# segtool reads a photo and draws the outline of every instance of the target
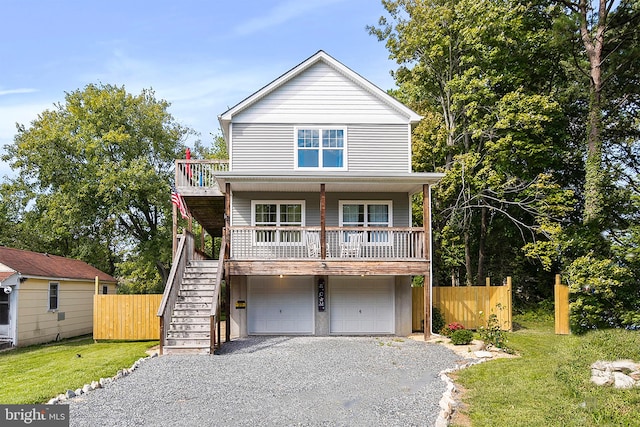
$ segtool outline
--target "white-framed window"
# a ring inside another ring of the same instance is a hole
[[[59,287],[60,287],[58,282],[49,282],[48,295],[48,310],[53,311],[58,310],[59,302]]]
[[[305,223],[305,201],[277,200],[252,200],[252,226],[270,228],[263,231],[257,229],[254,238],[256,243],[300,244],[302,243],[302,235],[301,230],[275,230],[276,227],[280,228],[285,227],[302,227]]]
[[[295,139],[296,169],[319,169],[342,170],[346,170],[346,129],[339,127],[299,127],[295,129]]]
[[[339,201],[339,218],[341,227],[391,227],[393,223],[392,213],[393,209],[392,201]],[[389,233],[381,230],[374,230],[365,232],[365,243],[389,244]],[[346,240],[348,233],[345,233]]]

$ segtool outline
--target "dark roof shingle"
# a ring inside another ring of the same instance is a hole
[[[28,251],[4,247],[0,247],[0,262],[10,268],[26,276],[32,276],[43,277],[94,280],[97,275],[101,281],[116,282],[115,278],[80,260],[72,259],[59,256]]]

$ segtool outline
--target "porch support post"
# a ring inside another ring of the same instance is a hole
[[[224,231],[226,238],[226,243],[225,248],[221,248],[220,250],[224,250],[224,261],[228,260],[230,257],[230,243],[231,245],[230,236],[231,236],[230,229],[231,184],[228,181],[225,185],[225,227]],[[225,321],[225,342],[229,342],[231,333],[230,303],[231,301],[231,289],[230,276],[228,270],[225,265],[224,271],[225,285],[226,290],[225,295],[224,307],[226,320]],[[219,332],[219,338],[220,336],[220,330]]]
[[[423,184],[423,216],[424,238],[424,254],[425,258],[428,262],[428,269],[424,277],[424,339],[426,340],[430,339],[431,331],[431,287],[432,271],[431,248],[431,223],[430,200],[430,186],[427,184]]]
[[[325,183],[320,184],[320,241],[321,259],[326,259],[326,200]]]

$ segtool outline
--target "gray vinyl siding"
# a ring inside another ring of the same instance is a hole
[[[393,172],[410,172],[410,160],[409,126],[405,124],[377,125],[352,125],[348,126],[347,142],[349,171],[358,172],[378,171]]]
[[[409,125],[403,124],[378,125],[374,124],[336,124],[335,127],[346,128],[346,162],[349,172],[410,172],[410,160]],[[262,170],[267,171],[291,171],[295,169],[295,125],[257,124],[234,124],[232,128],[232,149],[231,153],[232,169],[235,172]]]
[[[293,79],[236,115],[233,120],[234,123],[350,123],[407,123],[408,117],[403,115],[356,83],[323,62],[318,62]]]
[[[293,126],[289,125],[241,124],[233,124],[232,131],[231,158],[231,168],[234,172],[262,170],[267,171],[290,171],[294,169],[294,143]]]
[[[233,192],[231,220],[232,226],[251,226],[251,200],[305,200],[306,209],[305,214],[305,226],[320,226],[320,193],[297,193],[293,192],[283,193],[243,192]],[[327,226],[332,227],[339,226],[339,200],[361,200],[365,201],[380,200],[386,201],[391,200],[393,204],[393,227],[410,227],[410,207],[409,196],[405,193],[326,193],[326,216]]]
[[[233,226],[250,226],[252,221],[251,204],[252,200],[267,200],[271,201],[284,200],[304,200],[306,208],[305,215],[305,226],[320,226],[320,195],[318,194],[293,192],[289,193],[240,192],[233,192],[231,219]]]

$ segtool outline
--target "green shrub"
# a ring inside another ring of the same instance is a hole
[[[442,327],[439,332],[439,334],[445,336],[450,337],[453,332],[457,330],[465,329],[465,327],[461,324],[457,322],[454,322]]]
[[[463,329],[459,329],[452,332],[450,337],[451,341],[454,345],[465,345],[470,343],[473,339],[473,332],[469,330]]]
[[[597,259],[593,254],[577,258],[568,268],[568,281],[570,289],[570,320],[572,332],[580,334],[590,330],[615,327],[637,328],[640,323],[640,316],[638,316],[638,302],[639,292],[631,270],[611,259]]]
[[[488,318],[486,327],[481,326],[478,330],[480,338],[484,343],[508,351],[506,334],[501,328],[498,317],[494,312]],[[502,305],[498,305],[498,309],[502,309]]]
[[[453,331],[446,326],[445,326],[440,329],[439,334],[443,336],[450,337]]]
[[[442,329],[445,325],[445,321],[443,316],[439,309],[435,307],[432,307],[432,330],[435,331],[441,331]]]

